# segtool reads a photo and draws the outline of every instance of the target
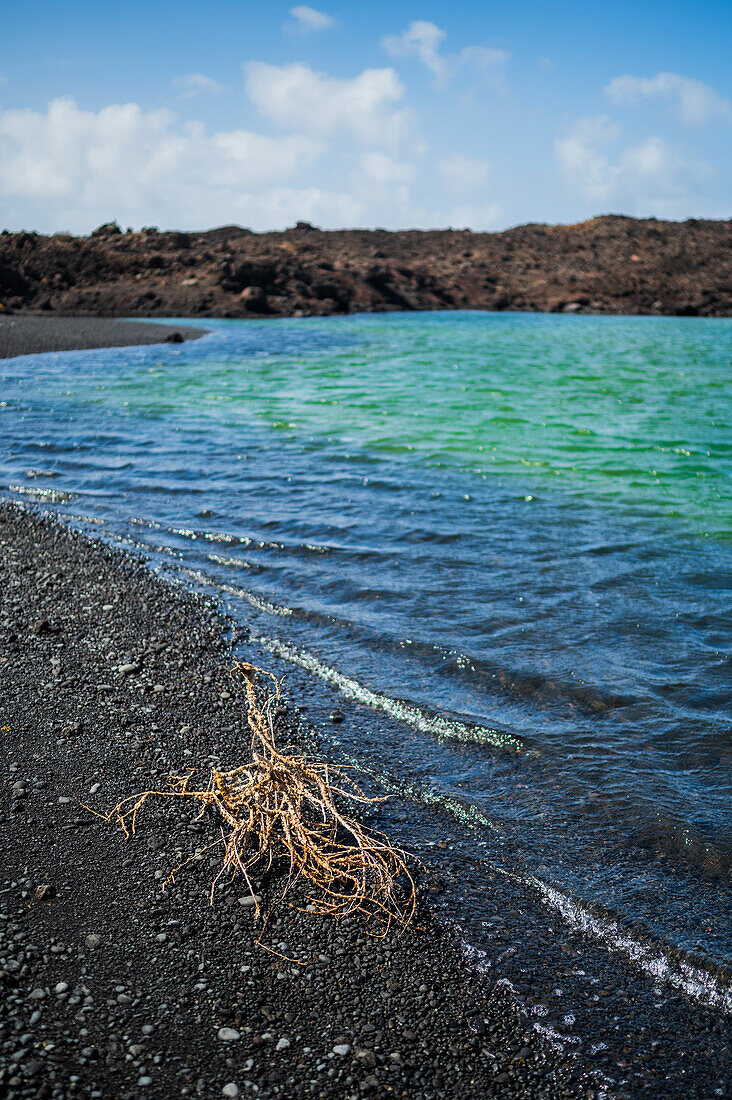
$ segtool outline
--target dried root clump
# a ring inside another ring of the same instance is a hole
[[[251,879],[283,861],[287,870],[282,895],[283,899],[297,880],[304,879],[311,886],[310,909],[339,918],[357,912],[367,920],[367,932],[378,937],[386,935],[394,923],[403,931],[413,918],[416,906],[415,886],[402,851],[391,846],[382,834],[367,833],[359,823],[338,809],[337,797],[365,804],[384,800],[365,796],[343,768],[279,752],[275,744],[273,713],[281,691],[276,677],[264,672],[274,683],[274,690],[260,706],[255,678],[262,670],[242,661],[232,671],[245,680],[252,753],[252,761],[229,771],[213,770],[205,789],[192,788],[193,773],[169,779],[166,791],[147,791],[121,801],[106,817],[120,824],[128,836],[135,831],[137,814],[147,799],[154,796],[190,799],[200,803],[202,816],[208,808],[218,816],[225,850],[222,866],[212,885],[211,898],[221,877],[242,875],[252,895],[256,894]],[[179,866],[166,879],[171,882]]]

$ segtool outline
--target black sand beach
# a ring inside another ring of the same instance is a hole
[[[178,804],[150,807],[131,842],[79,805],[83,801],[101,810],[190,766],[242,762],[248,754],[244,701],[231,685],[231,625],[201,600],[159,580],[141,563],[17,506],[0,505],[2,670],[2,882],[0,886],[0,980],[3,986],[0,1040],[0,1091],[7,1097],[259,1096],[570,1097],[596,1095],[592,1080],[550,1051],[503,989],[468,969],[457,948],[422,909],[418,923],[400,938],[370,939],[357,918],[336,922],[282,907],[273,912],[262,938],[271,952],[253,943],[261,929],[239,883],[220,886],[212,909],[207,894],[221,857],[213,847],[162,892],[160,879],[188,853],[218,840],[215,823],[194,821],[194,806]],[[291,716],[284,714],[281,737],[290,741],[301,736]],[[265,903],[279,883],[261,881]]]
[[[65,317],[10,314],[0,316],[0,359],[43,352],[152,344],[166,342],[175,343],[197,338],[204,334],[204,329],[135,321],[104,317]]]

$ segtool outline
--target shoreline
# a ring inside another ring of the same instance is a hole
[[[0,751],[6,776],[0,820],[5,858],[0,893],[0,976],[4,982],[1,1082],[7,1096],[115,1095],[120,1097],[190,1095],[327,1096],[541,1096],[561,1098],[595,1095],[593,1081],[571,1057],[553,1052],[504,989],[465,964],[458,946],[423,907],[417,924],[400,937],[370,940],[358,919],[331,921],[279,906],[262,934],[271,951],[253,945],[258,926],[239,882],[223,885],[210,909],[207,894],[221,859],[207,852],[161,893],[160,880],[192,847],[217,841],[214,824],[194,821],[192,808],[157,804],[142,812],[137,836],[127,843],[120,831],[88,815],[79,802],[103,811],[123,796],[157,785],[189,765],[237,764],[249,756],[243,700],[231,689],[232,625],[205,600],[158,579],[141,560],[75,533],[56,519],[4,502],[0,506],[0,539],[3,543],[2,638],[3,711]],[[282,737],[297,740],[302,734],[289,709]],[[266,900],[280,884],[275,876],[259,885]]]
[[[178,326],[151,321],[133,320],[125,318],[88,316],[68,316],[0,313],[0,359],[41,353],[169,343],[176,344],[200,338],[207,330],[201,327]]]

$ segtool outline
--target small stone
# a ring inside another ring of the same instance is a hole
[[[344,714],[339,708],[330,714],[330,719],[331,723],[336,724],[342,723],[346,719]]]
[[[223,1027],[219,1029],[217,1037],[221,1042],[231,1042],[240,1039],[240,1032],[233,1028],[227,1027]]]
[[[143,1087],[148,1086],[152,1084],[152,1077],[146,1075],[140,1077],[137,1082],[138,1086]]]
[[[35,988],[29,995],[29,1000],[43,1000],[46,996],[46,992],[41,988]]]
[[[284,1037],[280,1038],[275,1047],[276,1051],[280,1051],[288,1049],[290,1046],[290,1040]]]
[[[351,1048],[350,1044],[343,1043],[341,1044],[336,1044],[333,1048],[333,1053],[338,1055],[344,1057],[351,1053]]]
[[[99,790],[101,785],[99,782],[95,782],[90,788],[89,793],[92,795],[96,794]]]
[[[42,884],[37,887],[35,893],[35,898],[40,901],[49,899],[55,895],[55,888],[50,884]]]
[[[39,636],[46,634],[56,633],[60,632],[60,628],[53,626],[47,618],[42,618],[32,625],[31,631],[34,635]]]
[[[238,1097],[239,1093],[239,1089],[236,1083],[232,1082],[227,1084],[223,1087],[222,1092],[223,1096],[230,1098]]]
[[[136,663],[130,663],[122,664],[117,667],[117,670],[120,675],[127,676],[140,671],[140,665]]]
[[[239,898],[239,902],[240,906],[247,908],[262,904],[262,899],[261,895],[248,895]]]
[[[93,933],[86,936],[85,941],[87,947],[93,950],[99,946],[101,942],[101,937],[98,935]]]
[[[68,797],[63,796],[58,798],[58,803],[62,805],[70,804],[72,800]]]

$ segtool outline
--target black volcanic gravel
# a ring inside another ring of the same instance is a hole
[[[19,315],[0,316],[0,359],[44,352],[176,342],[197,338],[204,334],[204,329],[127,320],[99,317],[66,317]]]
[[[160,882],[170,868],[218,835],[213,821],[194,821],[195,807],[186,803],[160,803],[145,810],[132,841],[81,808],[82,801],[100,810],[191,765],[240,764],[248,751],[244,704],[231,682],[230,624],[205,602],[157,579],[142,563],[18,506],[0,504],[0,758],[2,767],[0,913],[0,1095],[10,1098],[234,1096],[281,1097],[594,1097],[593,1080],[548,1050],[503,988],[467,968],[456,946],[424,912],[409,933],[377,942],[367,937],[358,918],[335,922],[280,906],[270,917],[263,938],[270,948],[305,965],[296,965],[254,944],[261,927],[241,900],[247,892],[238,882],[218,888],[213,909],[207,894],[221,856],[214,847],[178,876],[174,887],[162,892]],[[286,712],[282,717],[281,743],[298,735]],[[278,888],[275,879],[259,883],[265,900]]]

